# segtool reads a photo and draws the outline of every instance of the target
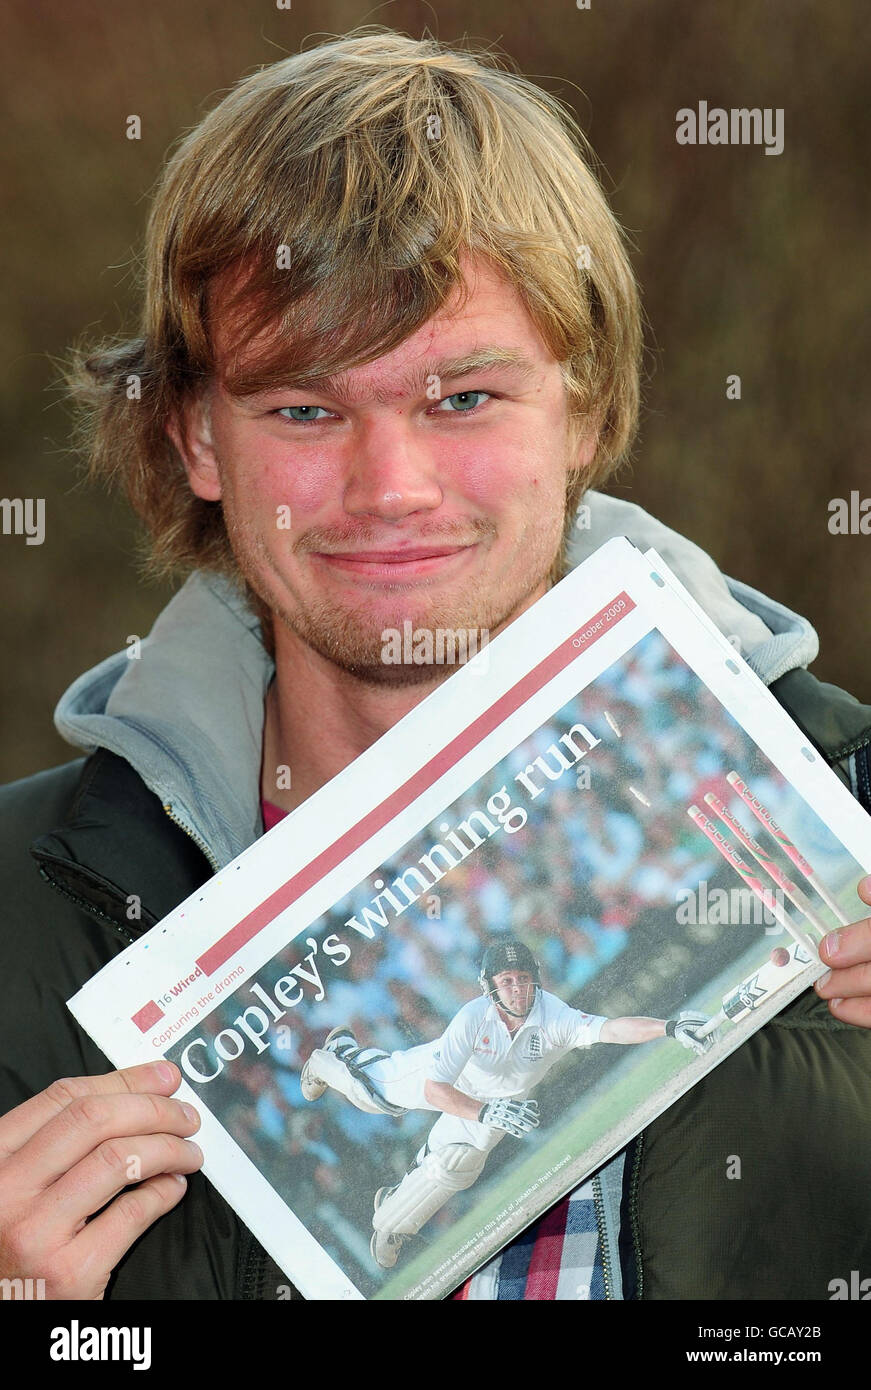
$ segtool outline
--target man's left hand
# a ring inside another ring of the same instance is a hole
[[[820,959],[831,968],[814,986],[820,997],[828,1001],[831,1013],[841,1021],[871,1029],[871,916],[827,933],[819,948]],[[871,874],[860,880],[857,890],[859,897],[871,907]]]

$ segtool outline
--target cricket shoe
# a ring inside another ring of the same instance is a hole
[[[303,1096],[307,1101],[315,1101],[321,1097],[328,1088],[327,1083],[316,1075],[316,1064],[312,1066],[318,1050],[305,1062],[300,1075],[300,1085]],[[329,1033],[323,1045],[323,1050],[336,1051],[338,1045],[345,1043],[357,1047],[357,1041],[350,1029],[346,1027],[336,1027]]]
[[[403,1244],[407,1237],[402,1234],[389,1234],[375,1230],[370,1241],[370,1251],[374,1259],[379,1266],[386,1269],[392,1268],[396,1264]],[[377,1191],[374,1198],[374,1207],[376,1212],[387,1197],[397,1190],[397,1186],[389,1187],[384,1186]]]

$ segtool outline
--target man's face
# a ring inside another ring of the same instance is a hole
[[[548,571],[560,546],[568,469],[589,464],[595,439],[570,449],[567,407],[561,373],[512,286],[483,261],[466,263],[471,294],[460,311],[455,296],[398,349],[311,389],[277,389],[256,397],[234,398],[218,380],[211,386],[207,411],[196,411],[182,450],[195,494],[222,502],[230,540],[241,572],[275,614],[277,658],[300,642],[325,661],[372,684],[405,685],[450,674],[451,667],[384,662],[385,634],[409,621],[413,629],[474,630],[491,635],[546,591]],[[219,362],[232,346],[216,294],[212,312]],[[474,356],[482,365],[462,364]]]
[[[535,983],[531,974],[520,970],[504,970],[491,977],[497,993],[497,1003],[503,1005],[512,1016],[525,1015],[532,1009],[535,993]]]

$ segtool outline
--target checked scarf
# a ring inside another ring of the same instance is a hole
[[[500,1301],[525,1300],[605,1300],[605,1290],[592,1183],[588,1181],[561,1201],[472,1276],[450,1297],[457,1299]]]

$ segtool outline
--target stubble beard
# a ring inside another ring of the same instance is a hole
[[[326,600],[310,600],[291,608],[285,600],[286,589],[272,557],[254,532],[231,521],[225,514],[228,533],[240,574],[270,612],[273,623],[279,623],[310,650],[354,680],[366,686],[395,689],[438,683],[451,675],[462,662],[385,661],[385,644],[391,631],[404,635],[404,622],[410,622],[413,631],[430,631],[435,652],[435,631],[475,634],[467,640],[467,653],[470,658],[506,624],[547,581],[558,547],[549,548],[538,537],[538,561],[530,564],[526,582],[517,587],[509,581],[517,571],[511,569],[495,590],[480,596],[461,591],[439,598],[437,611],[425,605],[426,589],[418,585],[396,585],[393,605],[383,605],[384,587],[378,586],[381,616],[375,623],[365,599],[351,608]]]

